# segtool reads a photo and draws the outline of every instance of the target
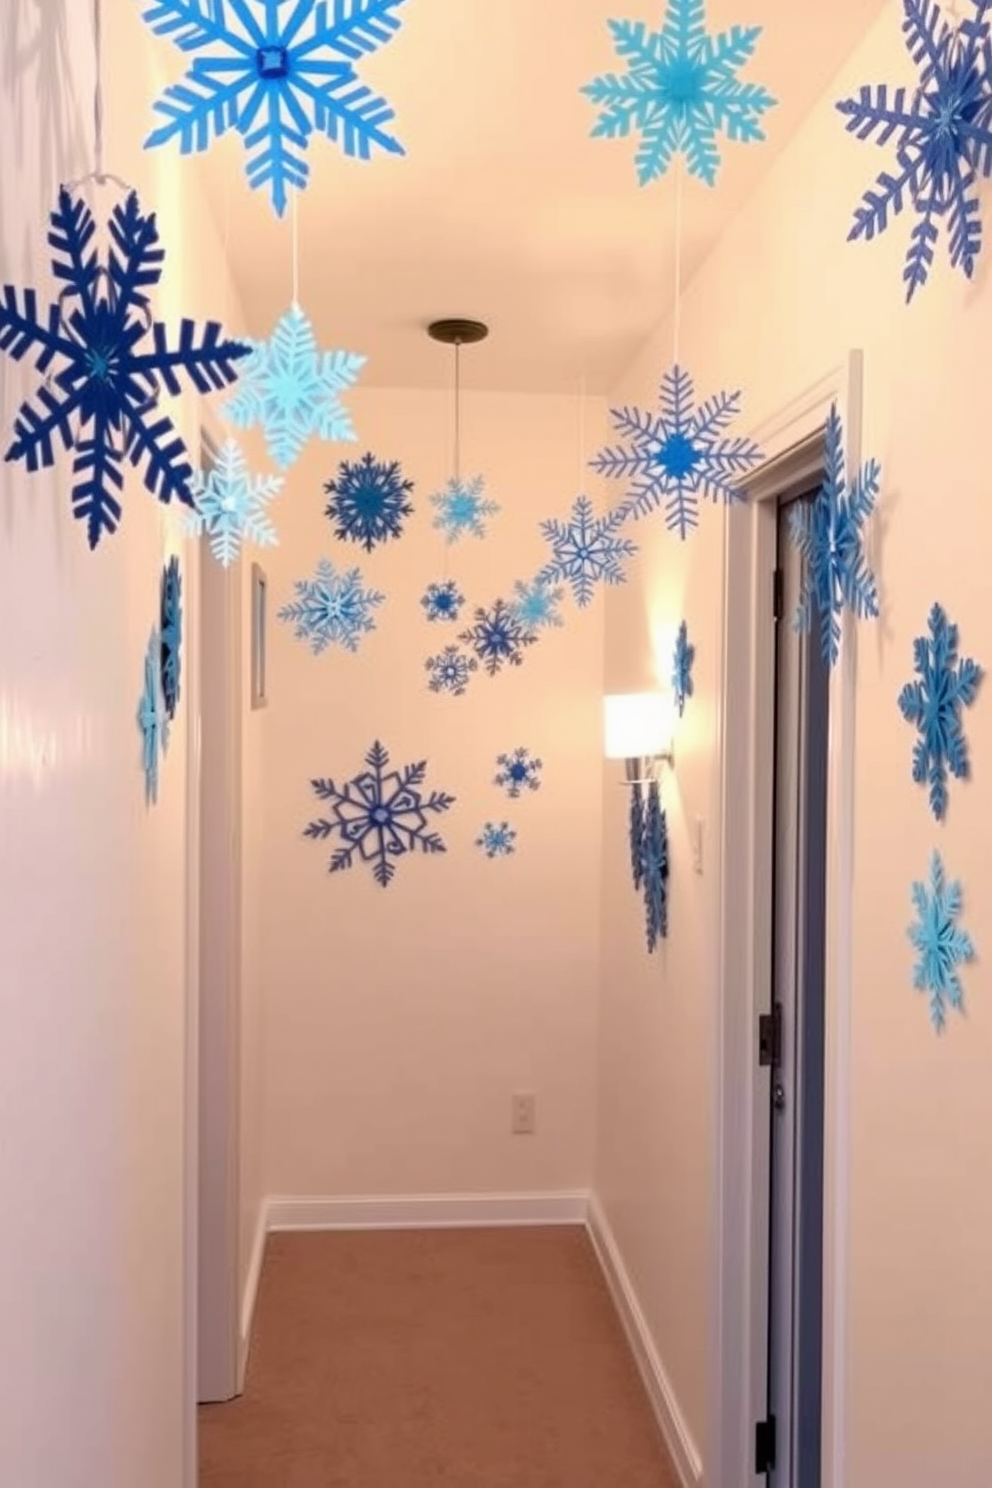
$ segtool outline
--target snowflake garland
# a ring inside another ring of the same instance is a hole
[[[940,853],[934,850],[931,860],[929,885],[919,881],[913,882],[911,894],[918,920],[908,928],[908,936],[918,956],[913,975],[913,989],[929,994],[931,1021],[935,1030],[940,1033],[946,1025],[946,1005],[963,1012],[963,991],[957,967],[976,958],[971,936],[957,925],[963,902],[962,885],[956,881],[948,883]]]
[[[492,784],[504,790],[507,796],[513,799],[519,798],[524,790],[536,791],[540,788],[543,763],[541,759],[531,755],[528,749],[521,746],[510,752],[501,753],[497,757],[497,771]]]
[[[472,650],[489,676],[495,676],[505,664],[518,667],[523,663],[523,649],[535,643],[538,638],[535,632],[526,629],[512,613],[503,599],[497,599],[489,610],[479,607],[474,610],[474,624],[459,635],[459,639]]]
[[[499,514],[500,506],[484,495],[485,484],[482,475],[469,480],[453,477],[442,491],[429,499],[438,512],[432,524],[435,529],[443,532],[449,545],[464,536],[486,537],[486,518]]]
[[[513,588],[513,599],[508,603],[512,615],[528,630],[536,632],[546,628],[560,628],[565,624],[560,609],[564,594],[563,588],[554,586],[544,579],[538,578],[530,582],[515,581]]]
[[[174,719],[180,695],[182,634],[182,583],[178,558],[173,555],[162,571],[160,587],[160,676],[164,709],[170,721]]]
[[[476,846],[484,851],[486,857],[490,859],[508,856],[515,852],[517,833],[507,822],[498,823],[486,822],[475,842]]]
[[[672,662],[671,685],[679,716],[683,717],[686,700],[692,696],[694,688],[692,674],[695,655],[695,646],[688,642],[687,622],[682,619],[677,633]]]
[[[546,584],[562,581],[570,584],[575,602],[582,608],[590,603],[597,583],[616,585],[626,581],[623,560],[635,556],[638,550],[632,540],[616,536],[625,518],[619,510],[594,518],[592,503],[586,495],[580,495],[573,503],[571,520],[567,523],[552,519],[540,522],[541,531],[552,550],[552,558],[539,573],[539,580]]]
[[[648,796],[644,820],[642,874],[644,892],[646,941],[649,953],[654,953],[659,940],[668,937],[668,886],[669,866],[667,824],[666,814],[660,804],[660,789],[657,781],[650,781],[648,789]]]
[[[157,803],[160,758],[168,746],[169,720],[162,694],[161,679],[161,639],[157,629],[153,628],[147,645],[143,667],[143,684],[137,711],[137,722],[142,738],[142,762],[145,784],[146,805]]]
[[[278,619],[295,624],[295,638],[308,642],[314,655],[318,655],[331,645],[336,644],[353,653],[357,652],[362,636],[375,629],[374,610],[385,601],[381,592],[363,589],[361,573],[357,567],[339,573],[328,559],[318,561],[315,579],[293,581],[296,599],[278,610]]]
[[[646,808],[642,783],[635,780],[631,786],[628,833],[633,884],[636,892],[642,888],[644,874],[644,843]]]
[[[443,692],[456,697],[463,696],[467,688],[471,675],[478,670],[478,662],[475,656],[466,656],[457,645],[452,644],[444,647],[440,653],[427,659],[425,667],[429,675],[428,687],[430,691],[437,693]]]
[[[453,579],[430,583],[420,602],[429,622],[456,622],[466,599]]]
[[[398,462],[377,461],[371,453],[366,453],[359,462],[342,462],[336,477],[326,483],[325,490],[331,497],[324,514],[335,524],[335,535],[340,539],[360,543],[368,552],[378,543],[401,536],[403,519],[413,514],[413,506],[407,498],[413,487],[412,480],[404,478]]]
[[[898,705],[903,717],[920,731],[913,752],[912,777],[917,784],[928,784],[931,811],[938,821],[945,819],[948,800],[948,772],[957,779],[967,779],[969,775],[968,750],[962,727],[961,708],[973,704],[984,671],[974,660],[958,658],[958,626],[950,623],[942,607],[936,602],[929,612],[928,624],[930,635],[914,640],[914,667],[918,680],[906,684],[899,694]]]
[[[278,537],[268,512],[268,505],[281,490],[284,478],[270,475],[256,476],[249,471],[244,454],[235,440],[226,439],[218,452],[216,460],[209,468],[195,472],[192,487],[194,509],[185,522],[187,534],[196,538],[206,533],[213,557],[226,568],[238,559],[243,544],[248,543],[261,547],[278,545]]]

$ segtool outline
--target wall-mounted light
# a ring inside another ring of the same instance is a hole
[[[660,691],[609,695],[604,700],[605,758],[625,760],[625,779],[630,784],[644,783],[656,779],[661,761],[674,762],[673,735],[673,707],[669,695]]]

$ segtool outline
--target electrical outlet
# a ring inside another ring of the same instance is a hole
[[[536,1096],[532,1093],[515,1093],[511,1099],[511,1130],[514,1135],[529,1135],[535,1133],[536,1123]]]

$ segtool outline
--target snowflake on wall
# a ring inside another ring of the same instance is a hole
[[[930,635],[914,640],[914,667],[919,679],[904,686],[898,697],[898,705],[905,719],[917,728],[920,736],[914,746],[912,777],[917,784],[928,784],[931,810],[938,821],[945,817],[948,798],[948,773],[959,779],[968,779],[969,769],[967,746],[962,727],[961,708],[973,704],[983,673],[982,668],[972,659],[958,659],[958,627],[950,623],[942,607],[935,602],[930,612],[928,622]]]
[[[918,955],[913,977],[914,989],[930,994],[930,1019],[938,1033],[944,1029],[946,1018],[946,1004],[963,1012],[963,991],[957,967],[974,959],[976,953],[970,936],[958,926],[963,900],[960,882],[947,883],[943,863],[939,853],[934,850],[931,860],[929,887],[919,880],[912,884],[912,899],[918,918],[908,931],[909,938]]]
[[[634,781],[631,786],[631,794],[629,814],[629,842],[632,877],[635,890],[641,890],[644,874],[644,852],[645,818],[646,810],[643,789],[641,781]]]
[[[485,518],[497,515],[500,510],[498,503],[484,496],[485,483],[482,475],[469,480],[455,477],[449,480],[443,491],[431,496],[430,502],[438,510],[431,526],[443,532],[449,545],[467,534],[482,539],[486,534]]]
[[[983,243],[978,180],[992,176],[992,47],[989,18],[992,0],[974,0],[974,15],[957,25],[944,17],[936,0],[904,0],[903,36],[920,75],[917,88],[895,87],[890,100],[888,85],[862,86],[858,97],[839,101],[836,108],[847,117],[847,130],[862,140],[874,139],[881,146],[896,138],[896,172],[882,171],[857,208],[848,240],[870,240],[882,233],[908,200],[916,214],[903,272],[907,304],[929,278],[941,218],[947,223],[950,264],[971,279]]]
[[[504,790],[510,798],[519,798],[524,790],[536,791],[541,787],[540,774],[543,768],[543,760],[532,756],[527,748],[519,747],[509,753],[502,753],[497,756],[498,771],[494,778],[493,784]]]
[[[439,693],[444,692],[456,697],[464,695],[472,673],[478,670],[478,662],[475,656],[467,656],[454,644],[446,646],[438,655],[426,659],[425,667],[429,675],[428,687],[432,692]]]
[[[160,591],[160,677],[165,713],[170,720],[174,718],[180,694],[182,631],[182,583],[178,558],[174,555],[162,571]]]
[[[562,588],[553,586],[547,581],[539,577],[531,582],[515,581],[513,588],[513,597],[509,604],[509,608],[514,617],[528,630],[535,631],[545,628],[561,628],[564,622],[560,609],[564,593]]]
[[[382,887],[388,886],[395,873],[395,859],[409,852],[444,853],[447,849],[439,834],[429,828],[429,816],[445,813],[456,800],[452,795],[434,790],[428,795],[420,790],[426,775],[427,761],[421,761],[396,770],[388,770],[389,753],[377,739],[364,758],[368,768],[339,787],[330,779],[313,779],[312,786],[319,799],[331,803],[331,817],[312,820],[303,831],[308,839],[325,840],[337,833],[343,844],[331,856],[329,870],[332,874],[352,867],[357,853],[360,860],[371,864],[374,878]]]
[[[646,937],[649,953],[653,953],[660,939],[668,936],[668,881],[669,869],[666,815],[660,805],[660,791],[657,781],[652,781],[649,786],[643,838],[643,877],[646,918]]]
[[[95,548],[104,534],[114,534],[120,521],[125,457],[134,467],[143,466],[145,487],[164,504],[176,499],[191,506],[191,468],[183,442],[170,418],[158,409],[162,392],[174,397],[182,391],[181,373],[201,395],[226,386],[236,379],[235,362],[249,353],[246,344],[223,339],[220,324],[209,320],[200,333],[191,319],[182,319],[176,347],[171,349],[165,325],[152,317],[148,291],[160,282],[164,258],[154,214],[144,214],[133,191],[112,209],[109,225],[111,241],[104,266],[93,243],[97,225],[87,204],[63,187],[49,221],[53,276],[64,286],[58,299],[39,317],[36,291],[5,285],[0,293],[0,349],[19,361],[32,352],[35,369],[44,376],[35,396],[22,405],[14,421],[14,439],[4,457],[9,461],[23,460],[29,473],[54,464],[56,439],[73,452],[72,515],[86,524],[89,547]]]
[[[353,64],[389,40],[401,25],[396,14],[402,0],[225,0],[146,0],[142,16],[156,34],[170,37],[183,52],[196,53],[182,82],[168,86],[153,108],[165,121],[146,138],[146,149],[178,139],[182,155],[202,151],[232,128],[242,136],[248,155],[246,175],[252,189],[267,188],[277,215],[284,215],[289,188],[304,190],[310,173],[304,152],[314,131],[340,145],[346,156],[368,159],[373,148],[403,155],[402,145],[385,129],[395,115],[387,103],[359,80]]]
[[[342,462],[336,477],[325,484],[325,491],[332,497],[325,510],[325,515],[336,524],[335,534],[338,538],[359,543],[369,552],[376,544],[401,535],[403,519],[413,513],[413,506],[406,498],[413,489],[413,481],[404,478],[398,462],[376,461],[372,453],[366,453],[359,462]]]
[[[228,567],[239,558],[242,544],[247,543],[260,547],[277,545],[278,539],[267,509],[270,502],[282,490],[283,477],[251,475],[244,454],[235,440],[227,439],[220,448],[215,463],[209,468],[195,472],[192,485],[194,511],[186,518],[187,535],[198,537],[205,533],[209,539],[211,553],[224,567]]]
[[[345,351],[319,351],[311,322],[296,303],[278,321],[269,340],[252,341],[250,355],[241,372],[237,390],[224,406],[225,416],[239,429],[261,428],[270,457],[283,471],[293,464],[312,435],[326,441],[350,442],[356,438],[350,414],[341,401],[341,394],[353,385],[366,357]]]
[[[328,559],[318,561],[315,579],[294,581],[296,599],[278,610],[278,618],[295,624],[295,638],[309,642],[313,655],[318,655],[330,645],[337,644],[351,652],[357,652],[362,635],[375,630],[374,609],[383,603],[385,596],[377,591],[364,589],[358,567],[339,573]]]
[[[777,102],[762,85],[741,82],[736,74],[753,53],[762,28],[735,26],[714,38],[706,34],[704,0],[669,0],[661,32],[653,32],[641,21],[609,20],[617,55],[628,65],[627,77],[606,73],[579,90],[602,109],[593,129],[592,137],[626,138],[635,130],[642,136],[636,155],[637,178],[642,186],[663,175],[676,153],[684,155],[689,173],[711,186],[715,184],[720,158],[715,135],[719,129],[732,141],[751,142],[765,140],[760,116]]]
[[[471,649],[489,675],[494,676],[507,664],[517,667],[523,664],[523,648],[534,644],[538,637],[535,632],[527,630],[513,615],[503,599],[497,599],[490,609],[476,608],[474,612],[474,624],[459,635],[459,639]]]
[[[590,462],[592,469],[610,478],[635,479],[631,491],[619,510],[621,516],[643,517],[664,505],[666,526],[684,540],[698,525],[699,496],[727,504],[747,499],[739,480],[764,458],[756,443],[745,437],[721,437],[723,431],[740,410],[740,392],[719,392],[694,410],[694,386],[689,373],[677,365],[664,374],[660,389],[658,414],[625,406],[610,413],[617,430],[630,441],[631,448],[607,447]]]
[[[819,618],[822,655],[833,666],[839,657],[842,614],[846,607],[858,618],[879,616],[875,578],[867,565],[863,547],[863,524],[874,508],[880,483],[880,465],[873,459],[862,467],[849,494],[846,486],[843,433],[836,405],[828,416],[825,439],[825,480],[814,501],[798,503],[790,514],[790,537],[804,558],[802,587],[794,624],[797,630],[806,631],[811,627],[814,609]]]
[[[517,832],[505,821],[498,824],[490,822],[485,823],[475,844],[485,852],[486,857],[491,859],[510,855],[515,852]]]
[[[465,599],[454,580],[445,580],[440,582],[430,583],[420,602],[429,622],[449,622],[457,620]]]
[[[573,503],[571,520],[567,523],[552,519],[540,522],[541,531],[552,550],[552,558],[539,574],[539,579],[547,585],[560,580],[570,584],[576,603],[581,607],[590,604],[596,583],[615,585],[626,581],[623,560],[634,556],[638,550],[632,540],[616,536],[625,515],[619,510],[594,518],[591,500],[582,494]]]
[[[142,761],[145,783],[146,803],[153,804],[157,801],[160,758],[168,744],[169,719],[165,708],[161,686],[161,640],[157,630],[152,629],[144,658],[143,681],[137,712],[137,723],[142,736]]]
[[[693,693],[692,669],[695,656],[695,646],[689,643],[687,633],[687,622],[682,620],[677,634],[672,663],[671,685],[680,718],[684,713],[685,702]]]

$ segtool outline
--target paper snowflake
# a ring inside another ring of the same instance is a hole
[[[161,681],[161,639],[157,630],[153,628],[147,645],[143,670],[143,685],[138,704],[137,721],[142,737],[142,760],[145,783],[146,803],[153,804],[157,801],[158,789],[159,761],[168,744],[169,721],[162,694]]]
[[[170,418],[158,407],[161,395],[178,396],[184,378],[200,394],[229,385],[236,377],[235,362],[248,354],[248,346],[224,339],[218,322],[208,321],[199,333],[192,320],[182,319],[176,347],[171,349],[165,325],[152,317],[148,293],[161,279],[164,258],[154,214],[144,214],[133,191],[113,209],[110,218],[110,245],[103,265],[95,245],[96,223],[87,203],[63,187],[49,221],[53,274],[63,287],[58,299],[39,317],[36,291],[5,285],[0,293],[0,348],[19,362],[30,352],[44,380],[17,414],[7,461],[23,460],[29,473],[54,464],[56,439],[73,452],[72,515],[86,522],[89,547],[94,549],[104,534],[114,534],[120,521],[125,459],[144,470],[145,488],[165,504],[174,498],[189,506],[191,469],[185,446]]]
[[[671,684],[679,715],[683,716],[686,699],[693,694],[692,668],[695,656],[695,647],[687,641],[687,623],[684,619],[680,624],[674,649],[672,664]]]
[[[661,385],[659,414],[628,407],[610,411],[617,430],[630,441],[631,448],[607,447],[590,462],[592,469],[611,478],[635,479],[631,491],[619,510],[622,516],[641,517],[664,505],[667,528],[684,540],[698,525],[699,496],[727,504],[747,499],[739,480],[763,458],[757,444],[745,437],[719,437],[740,410],[740,393],[719,392],[695,409],[692,376],[677,365],[664,374]]]
[[[192,537],[207,535],[213,557],[226,568],[238,559],[242,544],[248,543],[261,547],[277,545],[278,538],[268,513],[268,504],[281,490],[284,478],[273,476],[255,476],[250,473],[243,453],[236,441],[227,438],[218,452],[216,463],[195,473],[192,485],[194,510],[186,520],[186,532]]]
[[[243,366],[237,389],[222,410],[231,423],[241,429],[261,428],[270,458],[283,470],[291,467],[312,435],[326,441],[349,442],[356,438],[350,414],[339,396],[353,385],[366,357],[345,351],[319,351],[311,323],[300,307],[294,304],[278,321],[269,340],[252,341],[250,356]]]
[[[342,462],[336,477],[325,484],[325,491],[332,497],[325,510],[325,515],[336,524],[335,533],[338,538],[359,543],[369,552],[376,544],[401,535],[403,519],[412,514],[413,508],[406,495],[413,490],[413,481],[404,478],[398,462],[376,461],[372,453],[366,453],[359,462]]]
[[[457,620],[465,600],[454,579],[435,583],[430,583],[420,602],[429,622],[449,622]]]
[[[618,57],[628,65],[627,77],[605,74],[579,90],[602,109],[592,131],[593,137],[626,138],[635,130],[642,136],[636,155],[637,176],[642,187],[664,174],[676,152],[684,155],[690,175],[714,186],[720,161],[716,140],[717,131],[723,131],[731,141],[751,142],[765,140],[760,116],[776,102],[763,86],[739,81],[737,72],[753,53],[762,28],[735,26],[714,38],[706,34],[704,0],[669,0],[661,32],[653,32],[641,21],[609,20]]]
[[[439,834],[429,829],[429,816],[446,812],[456,799],[447,793],[432,791],[428,796],[419,789],[426,775],[427,761],[421,761],[398,770],[388,770],[389,753],[377,739],[364,758],[368,768],[339,787],[330,778],[311,781],[318,798],[331,804],[331,816],[310,821],[303,834],[310,839],[325,840],[337,833],[342,844],[331,856],[329,870],[332,874],[352,867],[356,853],[361,861],[371,864],[374,878],[382,887],[388,886],[395,873],[395,859],[409,852],[442,853],[447,849]]]
[[[942,607],[935,602],[930,612],[928,622],[930,635],[914,640],[914,667],[919,679],[904,686],[898,697],[898,705],[905,719],[920,731],[913,753],[912,778],[918,784],[929,784],[930,807],[937,821],[945,817],[948,798],[948,773],[959,779],[968,779],[969,769],[967,746],[962,727],[961,708],[973,704],[983,673],[982,668],[972,659],[958,659],[958,627],[950,623]]]
[[[317,563],[316,578],[294,581],[295,599],[278,610],[278,619],[295,624],[295,638],[308,642],[314,655],[318,655],[330,645],[337,644],[351,652],[357,652],[362,636],[376,629],[373,612],[386,597],[378,591],[364,589],[358,567],[339,573],[326,558]]]
[[[544,579],[538,578],[531,582],[514,581],[513,597],[508,606],[514,617],[528,630],[535,631],[545,628],[561,628],[565,622],[559,611],[564,592],[561,587],[554,587]]]
[[[490,822],[485,823],[474,845],[484,850],[486,857],[492,859],[514,853],[517,833],[506,821],[498,824]]]
[[[438,513],[432,524],[434,528],[443,532],[449,545],[466,534],[482,539],[486,534],[485,518],[498,514],[500,508],[495,501],[484,496],[484,477],[478,476],[470,480],[451,478],[442,492],[431,496],[430,501]]]
[[[667,938],[668,922],[668,886],[669,864],[666,813],[661,809],[659,785],[653,780],[649,786],[644,825],[642,875],[644,890],[646,918],[646,938],[649,953],[653,953],[660,938]]]
[[[919,880],[912,884],[912,901],[919,918],[908,930],[909,938],[918,955],[913,977],[913,987],[930,995],[930,1016],[934,1027],[939,1033],[945,1026],[947,1004],[963,1012],[963,991],[957,969],[959,965],[974,960],[975,952],[971,937],[957,926],[963,900],[961,884],[957,881],[947,884],[943,863],[939,853],[934,850],[931,860],[929,887]]]
[[[941,218],[947,223],[950,264],[971,279],[983,242],[978,182],[992,175],[992,48],[989,19],[992,0],[971,0],[975,13],[955,26],[932,0],[904,0],[903,36],[920,75],[916,89],[894,88],[890,98],[888,85],[862,86],[858,97],[840,101],[836,108],[847,117],[847,131],[885,146],[895,136],[895,171],[882,171],[857,208],[847,240],[872,239],[883,232],[908,201],[916,214],[903,271],[907,304],[929,278]]]
[[[498,770],[493,783],[513,799],[519,798],[524,790],[536,791],[541,787],[540,775],[543,768],[542,760],[531,755],[526,747],[519,747],[509,753],[501,753],[497,757]]]
[[[862,467],[849,494],[846,486],[843,432],[835,405],[828,416],[825,434],[825,480],[814,501],[798,503],[790,514],[790,536],[804,558],[802,587],[794,624],[797,630],[808,631],[815,611],[819,618],[821,649],[825,661],[835,665],[839,655],[841,635],[840,617],[846,607],[858,618],[879,616],[875,578],[867,566],[863,545],[863,524],[874,508],[880,483],[880,465],[873,459]]]
[[[156,34],[170,37],[183,52],[195,54],[183,82],[168,86],[153,108],[165,120],[144,142],[149,149],[177,139],[182,155],[202,151],[232,128],[241,135],[248,154],[246,176],[252,189],[267,188],[277,215],[284,214],[289,188],[305,189],[310,171],[304,154],[314,131],[341,146],[346,156],[368,159],[373,148],[403,155],[401,144],[384,129],[395,115],[386,102],[359,80],[353,64],[391,38],[401,25],[395,13],[404,0],[145,0],[142,16]]]
[[[526,629],[510,611],[503,599],[497,599],[489,610],[479,606],[474,612],[474,624],[458,636],[469,647],[490,676],[495,676],[505,663],[517,667],[523,664],[523,648],[532,645],[537,639],[536,633]]]
[[[629,813],[629,842],[632,877],[635,890],[640,890],[643,884],[644,868],[644,839],[646,810],[642,782],[636,781],[631,784],[631,795]]]
[[[160,676],[165,712],[170,720],[174,718],[180,694],[182,631],[182,581],[177,557],[173,556],[162,572],[160,591]]]
[[[541,531],[552,550],[552,558],[540,572],[539,579],[547,585],[563,580],[570,585],[576,602],[581,608],[589,605],[598,581],[613,586],[626,581],[622,560],[636,555],[638,549],[631,540],[616,535],[624,520],[624,513],[616,511],[594,518],[591,500],[582,494],[573,503],[571,521],[566,523],[551,519],[540,522]]]
[[[457,697],[464,695],[472,673],[478,670],[478,662],[475,656],[467,656],[454,644],[446,646],[438,655],[426,659],[425,667],[429,675],[428,687],[432,692],[439,693],[444,692]]]

